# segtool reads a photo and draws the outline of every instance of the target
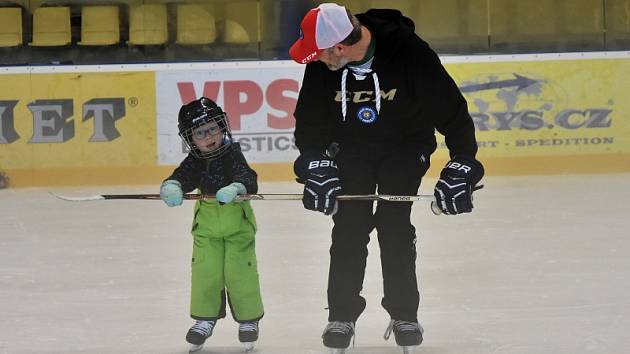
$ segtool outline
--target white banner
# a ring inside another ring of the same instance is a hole
[[[243,62],[209,66],[207,70],[196,68],[192,70],[156,71],[157,111],[158,157],[158,164],[163,165],[179,164],[186,154],[184,147],[178,135],[177,122],[178,112],[181,106],[201,96],[205,96],[216,101],[222,107],[229,117],[233,136],[240,144],[249,162],[284,162],[293,161],[299,154],[293,143],[293,131],[296,123],[293,115],[304,70],[304,66],[274,62],[256,62],[248,64]]]
[[[629,53],[586,53],[577,55],[569,53],[511,56],[443,57],[442,61],[466,98],[475,127],[480,159],[525,157],[536,159],[542,156],[572,156],[585,153],[596,154],[627,154],[630,149],[630,125],[627,120],[630,104],[623,94],[629,92],[627,79],[630,66]],[[185,151],[177,133],[177,114],[181,105],[203,95],[217,101],[228,114],[235,139],[240,142],[249,161],[259,163],[273,162],[290,163],[297,157],[297,150],[293,144],[294,112],[304,67],[287,61],[271,62],[248,62],[214,63],[156,69],[157,103],[158,165],[176,165],[185,157]],[[442,137],[438,134],[439,147],[435,157],[448,158]]]

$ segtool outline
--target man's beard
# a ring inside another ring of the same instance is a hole
[[[339,61],[339,62],[332,64],[326,64],[330,71],[336,71],[346,66],[350,61],[349,59],[345,58],[341,58]]]

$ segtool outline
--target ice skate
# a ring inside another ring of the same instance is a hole
[[[331,354],[344,354],[350,345],[350,341],[354,338],[355,326],[354,322],[342,321],[334,321],[328,323],[322,335],[324,345],[331,350]]]
[[[403,354],[410,354],[414,353],[415,348],[422,343],[424,330],[418,323],[414,322],[395,320],[391,320],[384,335],[384,339],[388,340],[393,330],[396,342],[398,346],[402,347],[403,351]]]
[[[216,324],[216,320],[207,321],[201,320],[197,320],[195,324],[191,327],[187,333],[186,337],[186,341],[191,344],[189,351],[189,353],[193,353],[198,351],[202,349],[206,339],[210,337]]]
[[[239,324],[239,341],[243,343],[245,347],[245,352],[250,352],[254,350],[255,343],[258,339],[259,332],[258,321],[253,322],[245,322]]]

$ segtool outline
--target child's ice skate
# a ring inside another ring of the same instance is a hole
[[[354,338],[355,326],[354,322],[344,321],[332,321],[334,322],[329,322],[324,331],[322,337],[324,346],[330,349],[332,354],[344,354],[346,350],[350,345],[350,340]]]
[[[253,351],[255,344],[258,339],[259,331],[258,320],[253,322],[244,322],[239,324],[239,341],[243,343],[245,347],[245,351],[248,352]]]
[[[211,337],[215,324],[216,326],[216,320],[207,321],[203,320],[197,320],[195,324],[190,328],[186,336],[186,341],[191,344],[189,351],[191,353],[201,350],[207,338]]]
[[[384,339],[388,340],[393,330],[397,345],[402,347],[403,351],[403,354],[410,354],[414,352],[414,349],[422,343],[424,330],[418,323],[414,322],[395,320],[392,319],[389,324],[384,335]]]

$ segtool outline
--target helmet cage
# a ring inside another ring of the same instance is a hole
[[[219,158],[227,152],[232,141],[232,138],[228,119],[226,113],[222,111],[220,107],[204,107],[196,112],[186,128],[180,124],[180,130],[179,134],[191,154],[197,158],[211,160]],[[220,131],[216,134],[222,134],[221,145],[212,151],[201,151],[194,142],[193,138],[194,130],[209,123],[216,123]]]

